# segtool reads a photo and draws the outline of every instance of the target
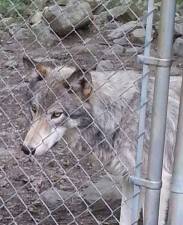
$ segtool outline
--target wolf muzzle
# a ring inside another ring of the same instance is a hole
[[[21,149],[26,155],[31,155],[29,154],[34,155],[36,150],[37,149],[32,148],[28,148],[28,147],[23,145]]]

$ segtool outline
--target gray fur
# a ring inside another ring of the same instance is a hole
[[[140,76],[137,72],[133,71],[102,72],[92,71],[87,77],[85,81],[92,85],[93,92],[86,100],[82,95],[82,86],[79,79],[84,77],[80,70],[70,74],[68,71],[68,76],[62,75],[62,70],[55,69],[51,73],[45,80],[37,81],[33,86],[31,83],[31,88],[34,92],[32,101],[39,105],[39,117],[44,117],[45,114],[49,114],[55,110],[64,112],[63,120],[53,125],[57,127],[61,126],[65,128],[63,138],[68,142],[70,147],[73,151],[77,147],[85,149],[89,148],[93,149],[94,154],[119,184],[121,182],[123,194],[127,196],[132,195],[132,187],[130,181],[130,176],[134,175],[135,163],[135,150],[137,134],[138,116],[136,110],[139,105],[139,87],[138,80]],[[165,154],[163,166],[163,181],[165,185],[170,182],[170,178],[172,171],[173,153],[175,142],[175,134],[179,99],[177,93],[177,84],[174,83],[170,91],[169,106],[167,118],[167,129],[165,147]],[[147,173],[148,155],[150,136],[150,126],[151,110],[153,90],[153,79],[150,79],[149,88],[149,106],[147,107],[146,130],[145,145],[143,157],[143,176],[146,177]],[[122,225],[130,225],[130,204],[121,210],[122,220]],[[161,203],[159,225],[163,225],[165,220],[167,205],[167,197],[163,197],[166,201]],[[76,127],[70,127],[70,120],[75,121],[77,125]],[[70,84],[65,86],[65,82]],[[166,192],[168,197],[168,190]]]

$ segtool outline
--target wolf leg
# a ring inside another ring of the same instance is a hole
[[[88,187],[83,190],[82,193],[83,198],[89,203],[92,204],[98,200],[102,198],[104,200],[108,202],[114,202],[119,201],[120,203],[121,195],[115,183],[106,175],[107,176],[104,176],[99,180],[95,183],[91,182]],[[96,207],[100,208],[100,205],[96,206],[98,205],[95,204]]]
[[[133,196],[133,190],[132,186],[129,182],[125,181],[124,183],[123,181],[122,188],[122,194],[123,192],[121,207],[120,224],[121,225],[131,225],[131,220],[132,216],[131,218]]]
[[[163,172],[162,177],[162,185],[160,201],[160,205],[159,216],[158,225],[165,225],[167,213],[168,207],[168,201],[170,192],[170,188],[171,176],[169,173],[165,172]]]

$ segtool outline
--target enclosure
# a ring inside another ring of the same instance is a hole
[[[183,46],[183,5],[181,1],[167,0],[158,1],[148,0],[37,0],[0,0],[0,224],[5,225],[72,225],[117,224],[124,225],[134,224],[157,225],[158,219],[161,187],[164,176],[171,166],[173,177],[171,188],[161,189],[171,193],[167,210],[167,218],[160,212],[159,225],[163,224],[176,225],[181,225],[183,184],[182,151],[182,112],[181,85]],[[65,133],[48,146],[45,154],[38,155],[38,147],[46,144],[52,133],[45,137],[45,130],[53,126],[53,121],[38,126],[39,121],[43,121],[49,113],[48,100],[57,110],[52,112],[51,119],[55,119],[53,133],[58,132],[56,128],[63,129],[56,119],[67,114],[64,130],[72,128],[69,134]],[[81,102],[76,110],[62,97],[66,94],[75,96],[74,104]],[[125,197],[121,183],[128,177],[131,192]],[[29,146],[36,138],[42,141],[36,146]],[[55,93],[54,83],[62,85]],[[115,168],[120,171],[117,175],[109,170]],[[95,134],[85,136],[90,128]],[[79,116],[73,112],[85,109]],[[76,73],[79,78],[75,80],[72,75]],[[42,111],[38,113],[37,101]],[[139,205],[144,198],[144,208]],[[60,104],[64,109],[60,113]],[[41,96],[45,97],[40,104]],[[85,114],[87,112],[87,119],[83,118]],[[58,79],[58,72],[62,77]],[[74,132],[77,132],[77,140]],[[57,93],[64,91],[61,95]],[[69,109],[65,110],[66,105]]]

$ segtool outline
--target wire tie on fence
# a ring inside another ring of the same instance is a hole
[[[162,182],[160,181],[152,181],[147,179],[139,178],[134,176],[130,176],[130,179],[133,183],[134,184],[138,186],[140,186],[153,190],[160,190],[161,186],[162,186]]]
[[[144,103],[140,105],[137,110],[140,110],[148,104],[148,100],[144,101],[146,102],[142,102]]]
[[[135,165],[135,168],[137,168],[141,166],[142,166],[143,162],[143,161],[140,162]]]
[[[165,59],[153,57],[149,56],[149,57],[142,55],[138,55],[137,58],[137,62],[141,64],[152,65],[160,67],[170,67],[172,63],[172,59]]]
[[[148,17],[153,13],[155,13],[153,12],[157,9],[155,8],[154,8],[147,13],[145,14],[147,15],[145,15],[141,17],[140,16],[140,21],[145,22],[146,22]]]
[[[145,136],[145,131],[141,132],[137,137],[137,140],[144,136]]]

